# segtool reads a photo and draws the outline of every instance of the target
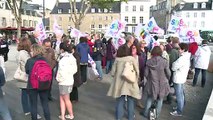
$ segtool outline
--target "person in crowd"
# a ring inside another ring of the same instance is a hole
[[[25,65],[27,61],[30,57],[30,51],[31,43],[29,39],[25,37],[24,37],[22,38],[21,38],[18,44],[17,51],[18,49],[19,53],[17,57],[17,59],[18,67],[19,67],[21,71],[25,72]],[[21,89],[21,102],[24,114],[27,115],[31,114],[30,113],[30,108],[29,97],[27,89],[27,83],[28,79],[26,79],[24,83],[24,81],[17,81],[17,87]]]
[[[211,52],[211,51],[208,45],[208,41],[207,40],[203,40],[202,43],[202,45],[198,47],[198,50],[196,51],[194,56],[196,57],[194,58],[195,64],[195,73],[193,81],[193,85],[194,87],[197,83],[198,77],[201,70],[202,72],[202,76],[201,87],[204,87],[206,82],[206,72],[208,68],[210,60]]]
[[[77,52],[80,54],[80,59],[81,57],[80,63],[81,79],[83,83],[86,83],[87,81],[87,74],[88,58],[88,54],[90,54],[90,48],[88,44],[87,43],[87,38],[85,37],[81,37],[80,40],[80,42],[76,47]]]
[[[166,53],[166,48],[164,44],[160,44],[160,47],[162,51],[162,57],[168,61],[169,63],[169,56],[167,52]]]
[[[151,59],[147,60],[146,64],[145,73],[145,77],[147,78],[147,82],[145,88],[145,92],[147,93],[147,97],[145,109],[143,115],[146,117],[148,117],[148,112],[153,102],[156,102],[157,104],[157,118],[158,118],[161,112],[161,110],[163,102],[163,98],[169,94],[170,88],[168,80],[169,79],[171,74],[168,61],[163,58],[162,57],[162,51],[160,47],[159,46],[155,46],[151,52]]]
[[[74,116],[72,104],[70,100],[70,94],[72,91],[74,82],[74,78],[73,76],[77,71],[77,63],[75,57],[72,55],[71,50],[71,46],[68,41],[64,41],[64,42],[60,44],[60,51],[61,51],[59,63],[58,70],[56,77],[56,79],[59,83],[58,82],[59,86],[60,101],[60,105],[61,115],[58,117],[62,120],[65,120],[65,118],[70,119],[74,119]],[[65,115],[66,109],[67,109],[69,114],[67,115]]]
[[[92,57],[95,62],[97,71],[98,71],[99,76],[98,79],[101,80],[103,79],[102,63],[102,58],[104,55],[104,46],[101,40],[100,41],[100,36],[101,35],[97,34],[95,36],[95,43],[94,45]]]
[[[107,44],[107,40],[104,36],[102,39],[102,46],[103,44],[102,49],[103,54],[102,61],[102,69],[105,69],[106,65],[107,60],[106,62],[106,57],[107,47],[106,49]]]
[[[116,99],[116,106],[115,119],[117,120],[121,120],[123,116],[124,112],[124,106],[126,102],[127,104],[128,120],[134,120],[134,114],[135,116],[134,109],[136,99],[140,99],[141,97],[138,84],[139,72],[139,71],[136,59],[130,54],[129,53],[129,47],[120,46],[118,49],[117,54],[111,73],[114,79],[111,84],[110,88],[107,94],[109,96],[111,96]],[[126,80],[122,77],[122,73],[124,69],[124,66],[126,62],[130,62],[133,63],[134,70],[136,71],[136,77],[135,82],[131,83]],[[133,44],[134,40],[133,36],[129,35],[128,35],[126,39],[129,46],[130,46]]]
[[[4,59],[4,62],[8,61],[8,58],[9,46],[6,40],[4,39],[2,34],[0,34],[0,57],[1,55]]]
[[[39,94],[40,98],[40,99],[42,107],[44,112],[44,116],[46,120],[50,120],[50,114],[48,102],[48,94],[49,90],[45,90],[39,91],[41,90],[35,89],[33,88],[31,83],[30,80],[30,75],[31,77],[33,67],[36,61],[41,60],[46,60],[43,56],[45,49],[44,51],[43,47],[37,44],[33,44],[31,47],[31,55],[32,57],[28,59],[25,66],[25,70],[29,77],[28,76],[28,80],[27,87],[30,100],[31,110],[31,116],[32,120],[37,120],[37,98]]]
[[[166,51],[169,55],[173,47],[172,44],[172,39],[171,41],[172,37],[171,36],[167,38],[167,44],[165,45],[166,49]]]
[[[106,67],[106,74],[108,74],[111,70],[113,64],[116,56],[116,50],[113,44],[112,39],[111,37],[107,42],[107,46],[106,59],[107,60]]]
[[[177,60],[179,57],[179,51],[178,53],[179,47],[179,38],[177,37],[172,37],[171,41],[172,39],[172,48],[169,55],[169,64],[171,72],[171,76],[169,80],[169,83],[172,88],[173,86],[173,75],[172,66],[173,62]],[[164,102],[167,104],[171,104],[172,100],[172,93],[167,96],[167,100]]]
[[[179,45],[180,49],[178,50],[180,55],[180,56],[176,61],[172,63],[172,71],[174,71],[173,75],[175,93],[177,101],[177,107],[175,107],[174,111],[170,112],[171,115],[176,116],[182,116],[183,112],[183,110],[185,102],[184,87],[184,83],[186,82],[187,76],[189,70],[190,64],[190,59],[191,55],[188,51],[188,45],[185,43],[180,43]]]
[[[93,50],[94,44],[92,41],[92,39],[90,35],[88,34],[87,38],[87,42],[89,46],[90,50],[90,54],[92,54]]]
[[[3,87],[6,81],[5,78],[5,74],[1,66],[0,68],[0,107],[1,105],[0,110],[0,118],[2,118],[2,120],[12,120],[10,113],[8,109],[8,107],[5,102],[4,99],[3,91],[2,90],[2,85]]]
[[[70,94],[70,100],[73,102],[78,102],[79,99],[78,94],[78,86],[79,88],[82,83],[83,83],[81,79],[80,63],[80,56],[76,49],[76,46],[72,45],[71,49],[72,47],[72,53],[76,60],[77,64],[77,71],[74,75],[74,83],[72,92]]]
[[[45,50],[43,57],[47,60],[48,64],[51,66],[52,70],[53,73],[55,73],[54,70],[55,67],[57,62],[55,57],[55,53],[53,48],[51,48],[51,40],[49,39],[45,39],[43,42],[43,46]],[[51,93],[52,84],[52,80],[50,86],[49,91],[48,98],[51,102],[53,99]],[[54,79],[55,74],[53,74],[53,78]]]
[[[121,48],[119,49],[125,49],[128,51],[126,51],[129,56],[130,56],[132,55],[131,51],[131,47],[133,44],[135,39],[132,35],[128,35],[125,37],[126,43],[122,45],[117,49]],[[118,53],[118,50],[117,51]]]

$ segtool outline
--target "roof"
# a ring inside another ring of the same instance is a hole
[[[58,11],[58,9],[61,9],[62,11],[61,15],[62,14],[70,14],[69,11],[70,7],[70,3],[68,2],[61,2],[57,4],[56,2],[56,4],[52,10],[50,14],[59,14]],[[120,13],[120,2],[115,2],[112,6],[112,12],[110,13]],[[88,11],[88,13],[91,13],[91,9],[94,8],[95,8],[95,13],[97,13],[99,8],[94,6],[92,6]],[[78,12],[80,10],[81,6],[81,2],[76,2],[76,9],[78,9]],[[102,11],[103,13],[103,8]]]
[[[181,10],[180,6],[182,5],[178,4],[173,8],[177,11],[185,11],[194,10],[192,11],[197,10],[211,10],[212,6],[211,2],[195,2],[193,3],[185,3],[183,8]],[[205,3],[206,5],[206,7],[204,8],[202,8],[202,4]],[[194,8],[194,4],[197,4],[198,5],[197,8]]]

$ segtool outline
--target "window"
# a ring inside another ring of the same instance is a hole
[[[187,26],[190,27],[190,22],[187,22]]]
[[[59,21],[62,21],[62,17],[59,17]]]
[[[133,9],[133,11],[136,11],[136,6],[134,4]]]
[[[136,29],[136,27],[134,25],[132,28],[132,33],[134,33]]]
[[[113,16],[111,16],[111,20],[113,20]]]
[[[95,13],[95,8],[91,8],[91,13]]]
[[[104,13],[107,13],[108,11],[108,9],[104,8]]]
[[[112,8],[111,9],[110,7],[109,12],[112,13]]]
[[[99,21],[103,20],[102,19],[101,15],[100,17],[99,15]]]
[[[125,11],[128,12],[129,8],[128,6],[125,6]]]
[[[71,9],[68,9],[68,13],[71,13]]]
[[[201,23],[201,27],[204,28],[205,26],[205,22],[203,20]]]
[[[128,16],[125,16],[125,20],[128,24]]]
[[[143,23],[143,17],[141,15],[139,22],[140,20],[140,23]]]
[[[76,13],[78,13],[78,9],[77,8],[75,9]]]
[[[140,7],[140,11],[144,11],[144,6],[142,4]]]
[[[194,18],[197,18],[197,13],[195,11],[194,16]]]
[[[206,3],[202,3],[201,6],[201,8],[206,8]]]
[[[108,26],[109,25],[105,24],[105,28],[108,28]]]
[[[193,6],[194,9],[197,9],[198,7],[198,3],[194,3]]]
[[[99,25],[99,29],[102,29],[102,25],[100,23]]]
[[[72,18],[70,16],[69,18],[69,22],[71,22]]]
[[[27,21],[28,20],[23,20],[23,24],[24,28],[26,26],[28,26]]]
[[[6,23],[6,18],[4,17],[2,17],[2,26],[6,27],[7,26]]]
[[[62,13],[62,9],[58,9],[58,13],[61,14]]]
[[[93,23],[91,26],[92,29],[96,27],[95,26]]]
[[[95,16],[92,16],[92,20],[94,21],[95,20]]]
[[[12,27],[15,27],[15,19],[12,19]]]
[[[201,18],[202,16],[204,19],[205,15],[205,12],[202,12],[201,14]]]
[[[128,26],[125,27],[125,32],[128,32]]]
[[[108,20],[108,16],[105,16],[105,20]]]
[[[32,20],[29,20],[29,27],[32,27]]]
[[[101,13],[101,9],[99,7],[98,12]]]
[[[187,18],[191,17],[190,16],[189,12],[187,12],[186,15]]]
[[[136,17],[134,17],[136,16],[132,17],[132,23],[136,23]]]
[[[34,28],[36,26],[38,22],[36,21],[34,21]]]
[[[197,21],[194,21],[193,23],[193,27],[196,28],[197,24]]]

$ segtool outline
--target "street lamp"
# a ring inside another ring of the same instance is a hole
[[[43,23],[45,29],[45,0],[43,0]]]

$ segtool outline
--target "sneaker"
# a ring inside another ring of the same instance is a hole
[[[177,110],[177,106],[176,106],[172,108],[174,112],[175,111]]]
[[[66,120],[67,119],[72,119],[70,120],[74,119],[74,116],[72,115],[73,116],[69,115],[65,115]]]
[[[180,114],[176,111],[174,111],[169,113],[172,115],[175,116],[182,116],[182,114]]]
[[[23,114],[26,116],[32,114],[29,112]]]
[[[63,119],[62,118],[61,114],[59,117],[58,115],[59,119],[64,120],[67,120],[65,118]]]
[[[37,115],[37,119],[41,119],[42,118],[38,113]]]

